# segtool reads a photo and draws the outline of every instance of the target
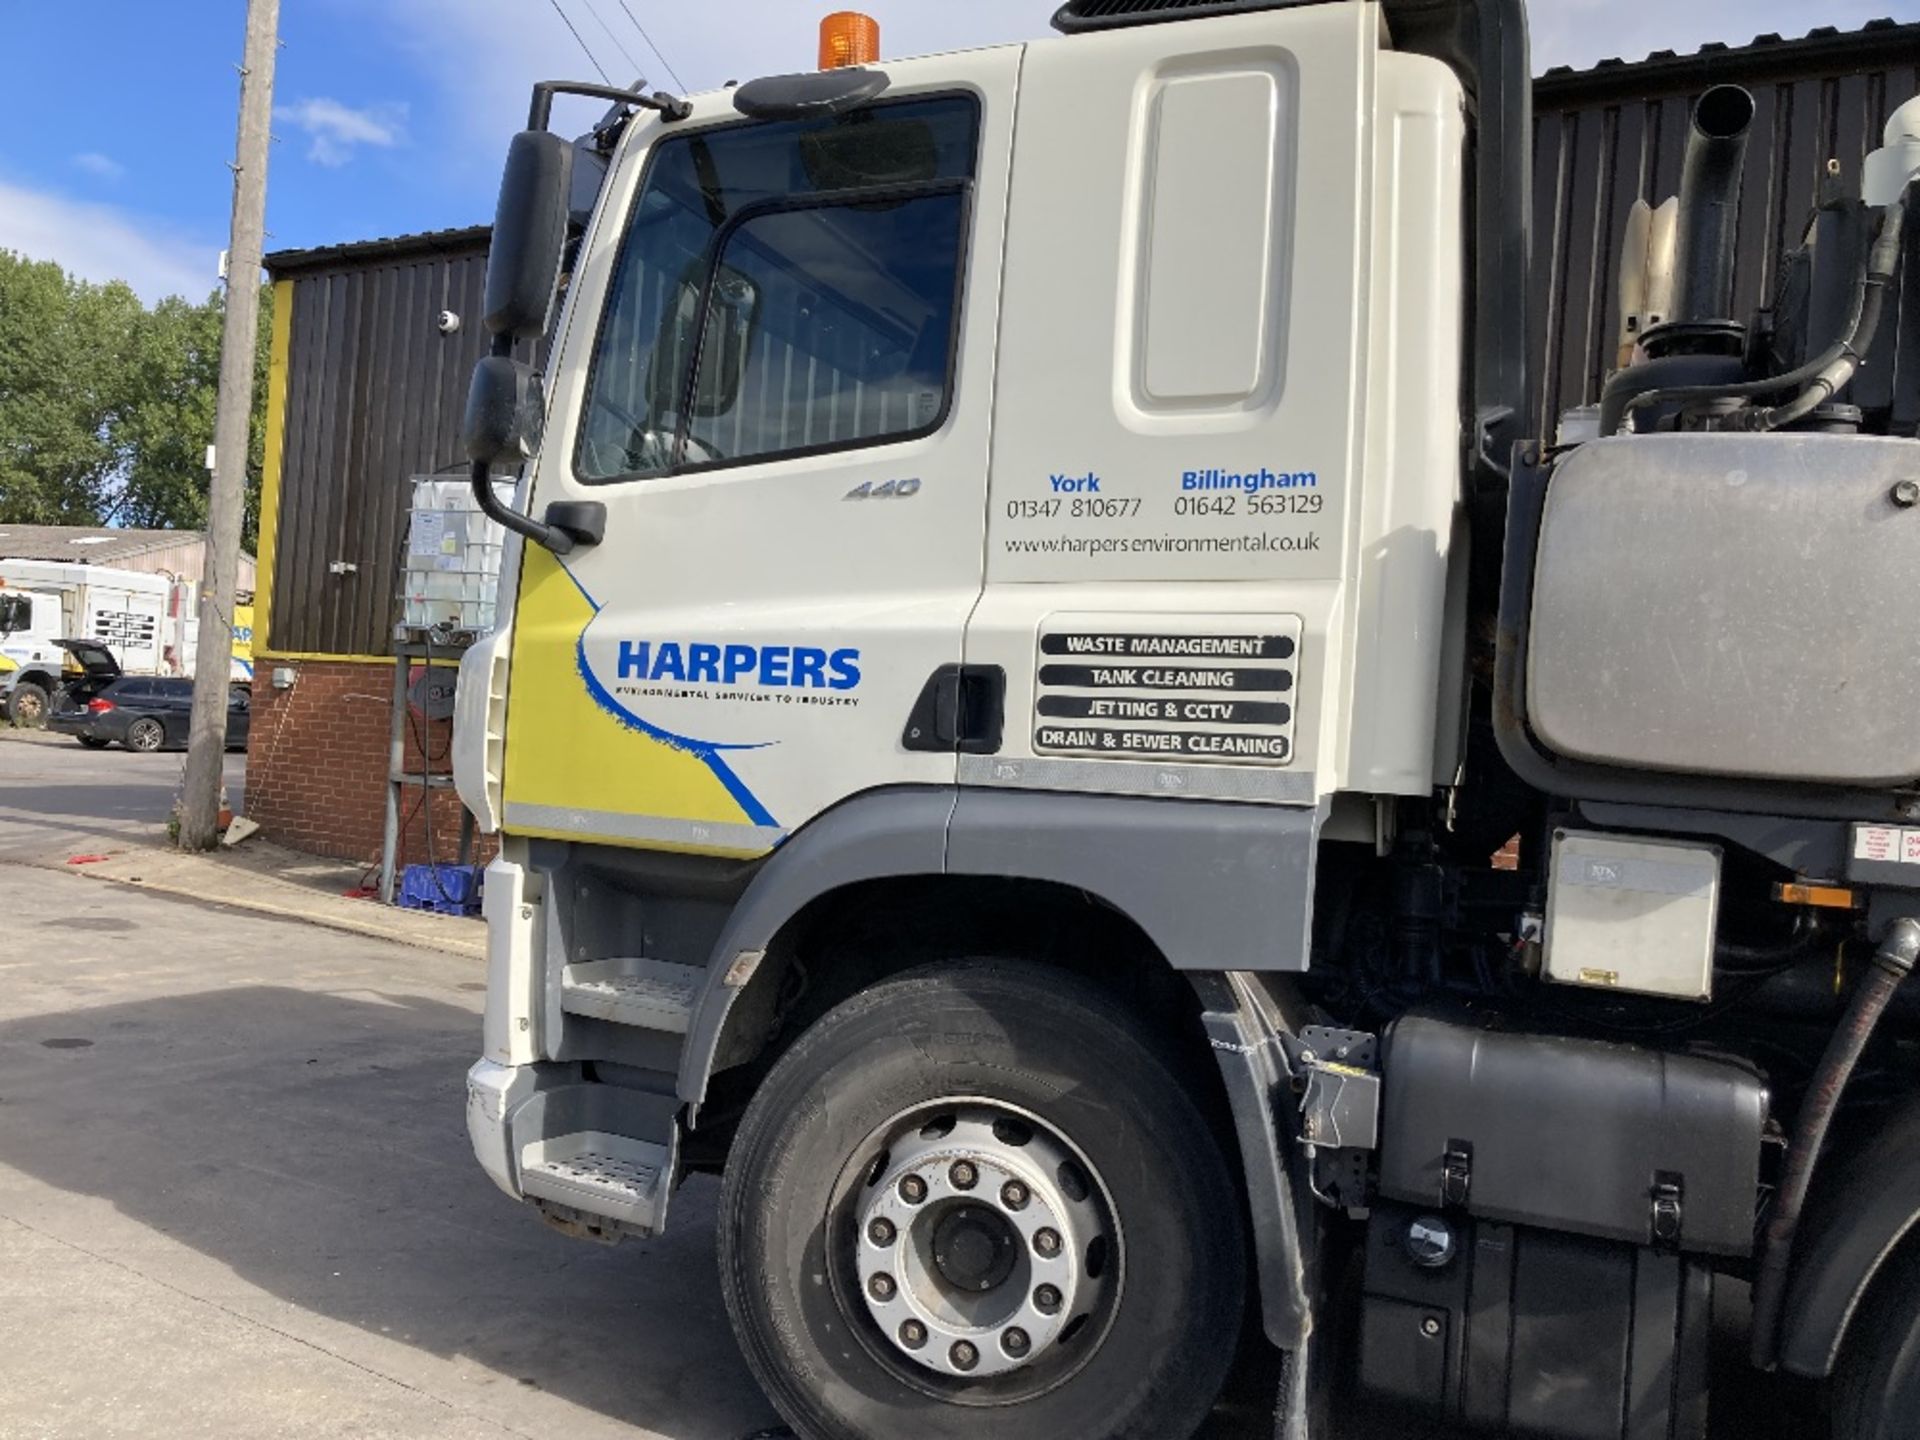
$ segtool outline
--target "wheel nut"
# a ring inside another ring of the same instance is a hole
[[[1061,1238],[1057,1232],[1049,1228],[1038,1231],[1033,1238],[1033,1245],[1036,1252],[1044,1258],[1053,1258],[1060,1253],[1062,1246]]]
[[[951,1168],[949,1177],[956,1190],[972,1190],[978,1182],[978,1169],[972,1162],[963,1160],[956,1162]]]
[[[868,1237],[875,1246],[887,1247],[893,1244],[897,1236],[896,1228],[892,1222],[883,1217],[875,1219],[869,1227]]]
[[[897,1293],[897,1285],[891,1276],[883,1273],[874,1275],[869,1282],[869,1292],[874,1299],[882,1303],[890,1302]]]
[[[926,1181],[917,1174],[907,1174],[898,1182],[898,1192],[903,1200],[910,1204],[916,1205],[921,1203],[926,1199],[928,1192]]]
[[[927,1343],[928,1333],[924,1323],[911,1319],[902,1323],[897,1332],[901,1343],[911,1350],[918,1350]]]
[[[955,1368],[962,1371],[971,1371],[977,1366],[979,1359],[978,1351],[972,1343],[965,1341],[958,1341],[950,1348],[950,1359]]]
[[[1015,1327],[1004,1332],[1001,1341],[1002,1347],[1009,1356],[1018,1357],[1023,1356],[1029,1351],[1031,1344],[1030,1339],[1025,1331]]]
[[[1033,1298],[1035,1307],[1046,1315],[1056,1314],[1061,1308],[1063,1300],[1061,1293],[1054,1285],[1041,1285],[1035,1290]]]
[[[1018,1211],[1024,1209],[1029,1203],[1030,1193],[1027,1187],[1020,1181],[1009,1181],[1003,1187],[1001,1193],[1002,1202],[1009,1210]]]

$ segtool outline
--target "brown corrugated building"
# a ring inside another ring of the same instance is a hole
[[[247,810],[274,838],[324,854],[368,860],[379,852],[387,759],[391,649],[412,476],[460,470],[458,426],[470,369],[485,349],[479,318],[488,232],[485,227],[269,255],[276,299],[266,483],[263,501],[253,751],[249,758]],[[1568,407],[1598,399],[1620,327],[1613,274],[1628,209],[1637,197],[1656,202],[1676,191],[1691,101],[1710,84],[1735,81],[1753,90],[1760,106],[1739,223],[1738,301],[1744,311],[1772,290],[1779,254],[1795,240],[1829,160],[1854,177],[1892,109],[1920,92],[1920,25],[1883,20],[1849,33],[1823,27],[1797,39],[1761,35],[1750,43],[1547,73],[1536,84],[1535,226],[1531,324],[1538,369],[1540,434]],[[449,739],[444,722],[414,723],[408,763],[420,765],[420,743],[438,764]],[[433,820],[444,860],[457,830],[457,800],[441,792]],[[425,859],[426,833],[416,815],[403,858]],[[450,336],[438,324],[444,310],[463,322]]]

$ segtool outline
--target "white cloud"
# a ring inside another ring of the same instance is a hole
[[[127,174],[125,166],[100,152],[89,151],[76,154],[71,158],[74,167],[97,179],[109,182],[117,182]]]
[[[194,240],[163,224],[113,206],[74,200],[56,193],[32,190],[0,179],[0,249],[16,251],[33,259],[55,261],[72,274],[96,282],[125,280],[148,304],[168,294],[179,294],[198,302],[217,286],[218,244]]]
[[[351,160],[356,147],[393,148],[405,141],[408,107],[402,103],[389,103],[356,108],[327,97],[313,97],[274,109],[276,119],[306,133],[310,138],[307,158],[330,169],[343,166]]]

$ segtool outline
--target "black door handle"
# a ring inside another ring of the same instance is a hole
[[[999,751],[1004,731],[1005,671],[994,665],[945,665],[933,672],[911,710],[902,741],[903,747],[910,751],[991,754]]]

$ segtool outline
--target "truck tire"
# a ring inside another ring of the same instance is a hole
[[[50,692],[43,684],[32,680],[21,680],[15,684],[7,698],[7,718],[18,728],[43,728],[51,708]]]
[[[770,1072],[743,1118],[727,1164],[720,1202],[719,1249],[724,1298],[747,1361],[779,1412],[808,1440],[1183,1440],[1197,1431],[1222,1388],[1245,1318],[1243,1210],[1221,1144],[1144,1027],[1098,988],[1067,973],[997,962],[962,961],[919,969],[858,994],[812,1026]]]
[[[1920,1237],[1915,1237],[1891,1260],[1876,1279],[1867,1300],[1848,1324],[1848,1340],[1834,1380],[1833,1440],[1920,1440]]]

